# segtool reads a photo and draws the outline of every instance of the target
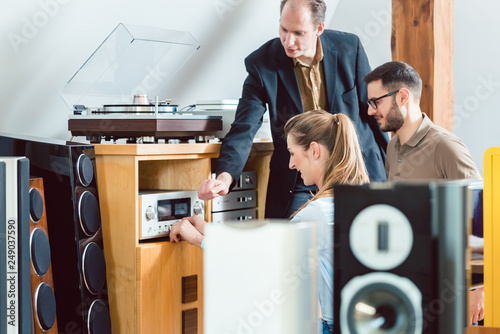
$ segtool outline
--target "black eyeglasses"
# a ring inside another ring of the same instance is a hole
[[[366,102],[370,106],[374,109],[377,109],[377,101],[383,98],[394,95],[395,94],[400,91],[399,90],[398,88],[398,90],[391,92],[385,95],[381,96],[377,98],[368,99]]]

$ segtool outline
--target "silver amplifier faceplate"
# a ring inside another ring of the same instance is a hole
[[[233,191],[224,196],[217,197],[212,200],[212,212],[216,212],[223,211],[239,209],[257,207],[256,194],[256,190],[254,189],[252,190],[247,190]]]
[[[256,189],[257,187],[257,176],[255,171],[244,171],[240,176],[235,185],[232,191],[239,190],[252,189]]]
[[[217,212],[212,214],[212,219],[213,223],[219,223],[231,221],[239,221],[244,222],[242,221],[257,219],[257,215],[256,208],[249,209],[242,209],[238,210],[221,212]]]
[[[198,215],[205,219],[205,203],[197,197],[197,191],[157,190],[151,191],[139,191],[140,203],[140,216],[139,239],[141,240],[168,236],[173,223],[189,216]]]

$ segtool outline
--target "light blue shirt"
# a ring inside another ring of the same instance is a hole
[[[310,202],[305,208],[300,211],[292,218],[291,222],[314,221],[318,223],[317,229],[318,233],[318,253],[319,257],[318,270],[318,290],[319,298],[323,319],[331,326],[333,326],[333,258],[334,244],[333,240],[334,222],[334,212],[333,197],[324,197]]]

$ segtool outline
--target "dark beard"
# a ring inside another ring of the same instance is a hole
[[[404,119],[402,114],[395,100],[394,102],[394,99],[391,108],[389,112],[386,116],[386,123],[384,127],[381,127],[381,130],[385,132],[395,132],[399,130],[402,126],[404,123]]]

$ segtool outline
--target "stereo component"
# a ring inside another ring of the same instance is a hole
[[[255,171],[246,171],[242,172],[234,187],[231,191],[241,190],[252,189],[256,189],[257,185],[257,176]]]
[[[415,334],[426,333],[459,333],[467,326],[467,288],[465,259],[466,255],[467,205],[468,191],[466,182],[422,182],[413,181],[406,183],[373,183],[369,185],[357,186],[340,185],[335,187],[335,231],[334,238],[336,246],[334,254],[334,317],[336,321],[335,333],[350,334],[401,333]]]
[[[45,205],[43,178],[33,177],[30,180],[30,188],[29,192],[30,202],[30,233],[31,269],[31,284],[32,298],[34,321],[33,325],[36,334],[47,333],[58,333],[58,329],[56,319],[56,304],[52,272],[51,259],[50,244],[48,236],[47,219]]]
[[[300,334],[318,333],[317,258],[317,235],[316,224],[302,222],[295,224],[278,220],[262,221],[254,220],[244,224],[233,222],[221,224],[208,224],[205,228],[205,234],[210,241],[210,249],[204,252],[204,324],[203,333],[208,334],[235,333],[281,333]]]
[[[212,136],[224,128],[222,116],[194,113],[171,103],[170,99],[158,99],[158,93],[173,90],[178,82],[173,76],[198,49],[199,45],[190,33],[143,26],[126,25],[120,22],[71,78],[61,92],[61,96],[73,112],[68,121],[68,128],[74,136],[85,136],[93,143],[99,143],[102,139],[111,140],[125,139],[132,144],[137,142],[152,143],[162,140],[183,138],[190,139],[201,136]],[[150,100],[146,95],[157,97]],[[154,73],[161,73],[161,79]]]
[[[51,257],[52,272],[57,313],[57,327],[60,332],[79,332],[85,334],[111,334],[111,324],[108,306],[108,298],[100,216],[99,200],[96,181],[94,147],[90,145],[40,138],[0,134],[0,154],[29,157],[30,170],[33,175],[43,178],[46,216]],[[47,288],[44,284],[38,293],[47,293]]]
[[[257,204],[257,175],[255,171],[244,171],[236,181],[234,188],[227,195],[215,198],[212,201],[212,221],[215,223],[220,223],[230,221],[245,221],[255,219],[257,218],[257,212],[256,208]]]
[[[233,191],[224,196],[217,197],[212,200],[212,212],[217,212],[231,210],[239,209],[256,207],[256,191],[255,189],[249,190]]]
[[[205,207],[205,203],[197,197],[197,191],[160,190],[142,190],[139,192],[141,213],[140,224],[140,240],[162,237],[168,237],[173,223],[180,220],[185,217],[196,215],[204,218]]]
[[[30,280],[29,223],[29,175],[30,171],[29,160],[23,157],[3,157],[0,151],[0,250],[0,290],[0,332],[9,334],[14,333],[29,333],[31,329],[31,287]]]
[[[255,207],[250,209],[245,209],[230,211],[225,211],[212,213],[212,223],[221,223],[225,221],[243,221],[252,220],[257,218],[257,211]]]

